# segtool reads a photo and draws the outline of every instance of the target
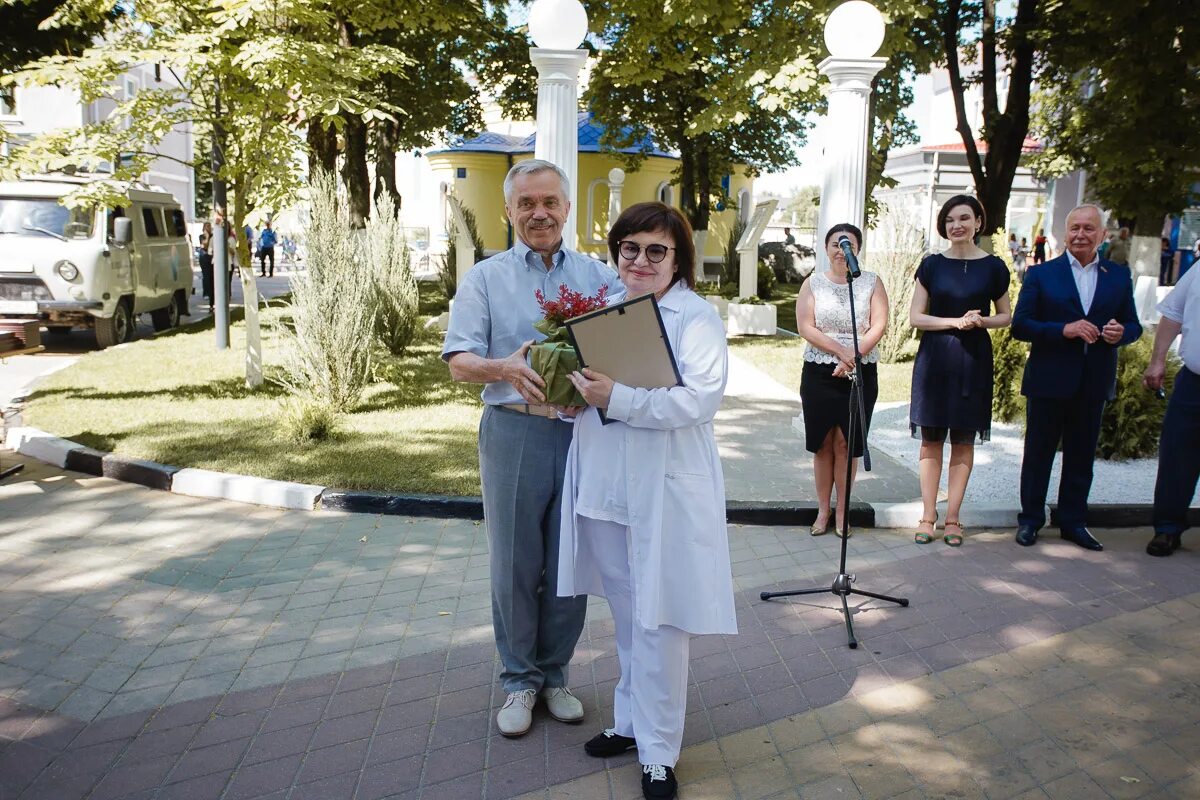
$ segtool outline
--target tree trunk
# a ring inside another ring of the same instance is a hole
[[[374,125],[375,151],[375,181],[374,196],[377,202],[386,194],[390,196],[394,204],[396,215],[400,213],[402,199],[397,187],[396,172],[396,157],[398,134],[398,124],[389,120],[383,120]]]
[[[695,153],[693,141],[685,136],[680,136],[680,201],[680,207],[682,212],[692,226],[694,230],[699,229],[697,214],[696,189],[696,166],[694,158]]]
[[[355,115],[347,115],[344,132],[345,144],[342,168],[342,179],[347,191],[350,224],[353,229],[363,229],[370,214],[370,181],[367,166],[368,149],[367,142],[367,128],[363,119]],[[355,34],[351,25],[343,17],[337,19],[339,43],[342,47],[350,48],[355,46]]]
[[[310,169],[319,168],[332,175],[336,172],[337,164],[337,140],[335,130],[321,121],[315,120],[309,124],[307,132],[307,144],[309,152],[309,163]]]
[[[699,137],[696,150],[697,196],[696,221],[692,224],[697,230],[708,230],[711,212],[712,182],[712,177],[710,173],[710,144],[707,135]]]

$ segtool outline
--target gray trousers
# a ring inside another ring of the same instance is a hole
[[[559,547],[559,518],[566,458],[573,432],[570,423],[521,413],[489,405],[484,411],[479,430],[480,471],[489,548],[491,593],[495,636],[503,667],[501,678],[505,691],[567,686],[568,665],[583,627],[587,596],[557,597],[557,566]]]

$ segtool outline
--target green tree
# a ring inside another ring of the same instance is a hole
[[[721,180],[741,163],[753,173],[792,166],[805,134],[804,113],[821,107],[817,68],[821,29],[810,7],[784,0],[744,4],[707,0],[665,5],[649,0],[618,0],[589,6],[592,28],[601,43],[586,95],[587,105],[606,128],[605,144],[619,149],[637,145],[652,134],[659,146],[677,151],[681,157],[676,172],[682,208],[696,230],[707,230],[711,211],[728,200],[722,195]],[[626,157],[627,166],[635,170],[646,155],[642,151]]]
[[[47,24],[83,25],[103,22],[102,34],[78,54],[46,56],[3,78],[5,84],[57,85],[77,89],[84,103],[106,99],[114,110],[105,118],[78,128],[49,132],[16,149],[0,163],[0,170],[9,173],[77,165],[94,169],[105,163],[115,165],[111,178],[83,187],[70,202],[114,202],[126,182],[146,173],[166,132],[189,122],[198,140],[214,139],[223,158],[222,175],[230,185],[231,201],[225,216],[239,229],[253,208],[277,208],[293,199],[301,185],[301,169],[294,156],[301,145],[300,126],[305,119],[336,120],[351,114],[370,120],[396,111],[372,90],[372,81],[404,70],[411,63],[407,55],[389,46],[348,47],[305,35],[305,31],[335,27],[336,13],[326,0],[297,0],[283,7],[271,0],[147,0],[136,5],[135,14],[112,17],[108,0],[66,0]],[[158,63],[164,80],[128,99],[115,96],[116,79],[133,65]],[[243,263],[249,263],[247,244],[241,241]]]
[[[963,143],[977,196],[986,211],[985,236],[1005,227],[1007,206],[1013,181],[1021,159],[1030,124],[1030,104],[1037,66],[1045,57],[1041,33],[1047,14],[1047,0],[1016,0],[1014,17],[1009,20],[998,18],[995,0],[938,0],[934,19],[941,41],[940,63],[947,68],[956,113],[957,129]],[[972,128],[965,102],[967,88],[976,83],[980,86],[982,125],[978,132]],[[1002,103],[997,80],[998,69],[1007,69],[1007,91]],[[974,77],[964,75],[962,67],[964,61],[979,64]],[[987,144],[981,154],[977,138]]]
[[[1089,193],[1129,224],[1142,226],[1146,235],[1157,236],[1164,216],[1187,208],[1200,159],[1200,52],[1200,4],[1175,0],[1148,0],[1137,4],[1103,0],[1055,0],[1046,22],[1047,34],[1055,44],[1041,83],[1034,125],[1038,136],[1047,146],[1034,162],[1043,174],[1057,176],[1074,169],[1087,169]],[[1096,46],[1107,38],[1112,46]]]

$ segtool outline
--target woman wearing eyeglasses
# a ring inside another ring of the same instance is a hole
[[[643,768],[642,787],[645,798],[676,797],[675,767],[681,747],[686,709],[689,641],[692,634],[734,634],[736,623],[726,526],[723,477],[712,422],[722,400],[727,374],[727,352],[724,327],[715,309],[693,291],[696,258],[690,226],[678,211],[660,203],[641,203],[624,210],[608,235],[609,250],[628,297],[654,294],[684,385],[649,390],[625,386],[589,369],[571,379],[589,405],[577,414],[564,478],[558,587],[559,595],[590,594],[607,598],[614,622],[621,677],[614,690],[614,725],[584,744],[588,755],[607,758],[636,747]],[[601,424],[600,408],[610,422]]]
[[[855,459],[850,478],[863,452],[863,431],[868,429],[878,390],[876,345],[885,332],[888,319],[888,299],[884,285],[874,273],[863,271],[853,284],[859,351],[862,357],[862,373],[856,374],[849,302],[850,296],[846,257],[837,242],[843,236],[850,240],[852,251],[857,254],[862,240],[861,230],[849,222],[831,226],[824,239],[829,265],[828,272],[815,272],[803,285],[796,299],[797,332],[806,340],[800,390],[805,426],[806,449],[813,454],[818,513],[810,534],[817,536],[829,532],[833,486],[837,486],[838,508],[833,515],[836,533],[841,536],[850,489],[846,484],[847,457]],[[866,418],[861,431],[855,431],[853,449],[849,448],[849,410],[852,377],[861,383]]]

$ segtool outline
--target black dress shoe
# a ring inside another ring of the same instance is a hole
[[[589,756],[604,758],[617,756],[637,746],[636,739],[618,734],[614,729],[607,729],[584,744],[584,749]]]
[[[677,796],[677,783],[674,773],[673,768],[662,765],[643,765],[642,785],[643,795],[646,800],[671,800]]]
[[[1172,555],[1181,545],[1181,534],[1156,533],[1147,546],[1146,551],[1149,555],[1159,557],[1164,557]]]
[[[1080,527],[1071,529],[1060,529],[1061,537],[1091,551],[1103,551],[1103,545],[1093,537],[1089,530],[1085,527]]]
[[[1023,524],[1018,527],[1015,539],[1016,543],[1023,546],[1031,546],[1035,544],[1038,538],[1038,529],[1032,525]]]

